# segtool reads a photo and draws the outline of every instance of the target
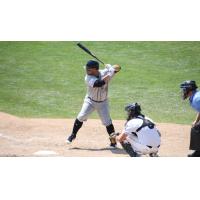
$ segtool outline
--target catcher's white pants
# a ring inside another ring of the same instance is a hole
[[[109,109],[108,100],[106,100],[102,102],[95,102],[90,99],[86,97],[84,100],[84,102],[81,110],[77,117],[78,120],[82,122],[87,120],[89,116],[93,111],[97,110],[98,113],[103,125],[105,126],[109,126],[112,122],[111,117],[110,119]]]
[[[152,154],[157,154],[159,149],[159,147],[153,147],[151,148],[145,145],[139,143],[138,139],[135,135],[134,137],[127,137],[126,141],[127,140],[130,143],[132,147],[135,152],[141,155]]]

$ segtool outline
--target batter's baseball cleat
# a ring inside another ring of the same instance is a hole
[[[160,156],[156,153],[150,153],[149,156],[152,157],[158,157]]]
[[[117,148],[117,143],[110,143],[110,148],[115,149]]]
[[[71,144],[72,142],[76,137],[76,135],[72,134],[71,134],[66,141],[67,144]]]

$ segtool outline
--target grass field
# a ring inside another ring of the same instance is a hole
[[[125,115],[123,110],[125,105],[130,102],[137,102],[141,103],[144,113],[159,122],[190,123],[194,120],[195,113],[189,106],[187,101],[183,102],[180,96],[179,84],[186,79],[194,79],[200,87],[200,42],[83,42],[86,46],[97,54],[104,62],[113,64],[118,63],[122,65],[122,70],[111,82],[109,94],[111,114],[113,119],[124,119]],[[0,42],[0,111],[24,117],[28,117],[75,118],[81,107],[86,90],[84,82],[85,72],[83,68],[85,64],[91,57],[83,52],[76,46],[76,42]],[[97,118],[97,114],[93,114],[91,118]]]

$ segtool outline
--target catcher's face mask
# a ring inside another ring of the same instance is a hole
[[[129,120],[134,117],[139,115],[140,113],[141,115],[141,108],[139,104],[138,103],[134,103],[132,104],[128,104],[125,108],[126,113],[127,111],[127,118],[128,116],[127,120]]]
[[[189,81],[184,81],[184,82],[180,84],[180,88],[182,89],[182,96],[183,100],[187,99],[189,97],[189,93],[192,91],[194,91],[198,88],[195,81],[191,80],[187,80]]]

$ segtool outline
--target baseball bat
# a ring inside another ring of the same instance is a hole
[[[102,61],[98,58],[87,48],[80,43],[77,43],[77,47],[78,46],[87,53],[100,62],[104,65],[105,65],[103,61]]]

